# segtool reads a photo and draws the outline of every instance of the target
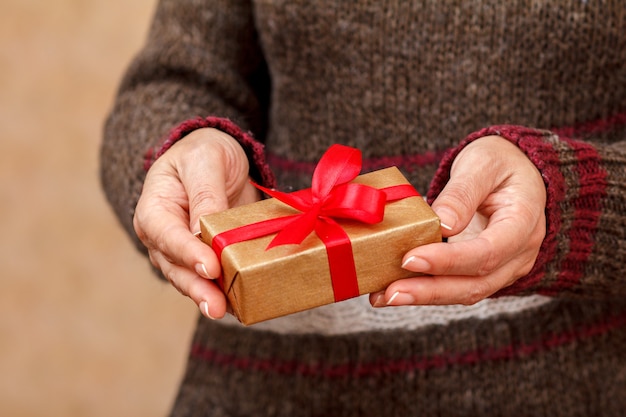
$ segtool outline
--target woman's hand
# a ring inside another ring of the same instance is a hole
[[[448,225],[451,230],[442,229],[443,235],[448,237],[448,242],[429,244],[410,250],[403,259],[403,268],[426,275],[393,282],[384,292],[371,294],[370,301],[375,306],[396,305],[414,305],[473,304],[484,299],[529,273],[534,264],[546,232],[545,206],[546,202],[546,189],[540,173],[522,151],[505,139],[497,136],[491,136],[477,139],[463,149],[453,163],[449,182],[432,205],[444,225]]]
[[[199,216],[259,200],[259,193],[248,181],[249,164],[244,151],[235,139],[216,129],[207,128],[194,131],[174,145],[158,159],[148,171],[134,217],[134,227],[138,237],[148,249],[151,263],[159,269],[178,291],[189,297],[197,304],[204,315],[210,318],[222,318],[226,312],[227,304],[224,294],[212,280],[220,275],[221,267],[218,259],[209,246],[199,240],[194,234],[199,232]]]

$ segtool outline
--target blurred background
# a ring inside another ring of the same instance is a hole
[[[155,4],[154,0],[54,0],[0,0],[0,416],[166,416],[182,374],[196,314],[195,306],[152,275],[147,261],[134,250],[106,203],[98,179],[98,150],[103,121],[110,107],[123,70],[143,42]]]

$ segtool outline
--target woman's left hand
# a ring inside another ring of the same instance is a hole
[[[545,216],[546,190],[541,175],[535,166],[518,147],[500,136],[487,136],[479,139],[467,145],[459,154],[453,163],[449,181],[432,206],[444,225],[449,226],[451,230],[442,228],[443,235],[448,238],[447,243],[434,243],[411,249],[403,258],[403,268],[424,275],[393,282],[385,291],[369,295],[373,306],[473,304],[490,296],[528,274],[533,266],[546,233],[546,220]]]

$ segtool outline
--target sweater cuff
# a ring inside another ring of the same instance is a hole
[[[223,132],[229,135],[239,142],[246,154],[249,161],[250,169],[249,175],[253,180],[266,187],[271,188],[275,187],[275,177],[265,159],[264,145],[255,139],[251,132],[245,132],[229,119],[209,116],[205,118],[196,118],[185,121],[173,129],[162,143],[156,148],[151,148],[146,152],[144,160],[144,169],[147,171],[155,161],[176,143],[190,133],[198,129],[205,128],[214,128]]]
[[[498,292],[495,296],[528,294],[537,293],[553,294],[542,282],[545,272],[546,265],[555,257],[557,240],[560,224],[560,211],[558,204],[562,199],[564,180],[558,168],[558,156],[551,140],[554,136],[553,132],[511,125],[489,127],[473,133],[463,140],[457,147],[450,150],[443,159],[433,180],[427,198],[431,205],[450,179],[450,172],[453,161],[464,148],[473,141],[486,136],[496,135],[505,138],[519,147],[539,170],[546,186],[546,234],[533,268],[528,275],[519,279],[512,285]]]

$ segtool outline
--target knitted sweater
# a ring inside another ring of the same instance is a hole
[[[474,306],[371,308],[365,299],[358,298],[245,328],[230,319],[214,322],[199,318],[187,370],[171,415],[178,416],[423,416],[438,415],[621,416],[626,408],[626,94],[626,6],[617,1],[581,0],[482,0],[402,1],[160,0],[146,44],[128,70],[106,125],[101,154],[102,183],[112,206],[133,240],[132,217],[149,162],[170,145],[198,127],[214,126],[235,136],[246,150],[255,180],[289,191],[308,186],[313,166],[331,143],[342,143],[362,149],[365,171],[395,165],[432,201],[445,185],[454,156],[471,140],[496,133],[517,144],[542,173],[547,189],[547,233],[533,271],[493,297]]]

